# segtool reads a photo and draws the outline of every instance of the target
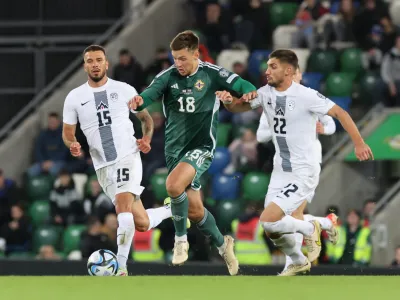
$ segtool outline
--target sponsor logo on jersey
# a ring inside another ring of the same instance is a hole
[[[179,87],[177,83],[174,84],[170,87],[174,89],[179,89]]]
[[[108,109],[108,105],[107,105],[102,102],[101,101],[97,107],[97,111],[98,110]]]
[[[116,93],[111,93],[110,96],[111,100],[115,101],[118,100],[118,94]]]
[[[223,70],[222,68],[219,72],[219,75],[224,78],[224,77],[228,77],[229,75],[229,71],[227,71],[227,70],[223,68]]]
[[[280,106],[277,110],[276,108],[276,115],[283,116],[284,116],[284,113],[282,108]]]
[[[183,88],[182,93],[186,95],[190,95],[194,93],[193,92],[192,89],[184,89]]]
[[[200,80],[197,80],[194,86],[198,91],[201,91],[205,85],[205,84],[202,80],[198,79]]]
[[[288,103],[288,108],[291,112],[295,107],[295,102],[292,100],[291,99]]]

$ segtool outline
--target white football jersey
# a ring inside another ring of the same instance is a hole
[[[81,128],[87,139],[95,170],[99,169],[117,162],[126,156],[130,154],[138,151],[134,134],[133,125],[129,118],[129,112],[128,101],[137,95],[137,91],[131,86],[125,83],[109,79],[103,86],[96,88],[91,88],[87,82],[79,87],[72,90],[67,96],[64,104],[63,117],[63,122],[74,126],[79,120]]]
[[[272,138],[275,146],[276,152],[274,159],[274,170],[279,171],[309,174],[319,169],[319,158],[321,154],[317,149],[316,144],[317,140],[316,127],[316,123],[319,117],[325,115],[336,104],[314,90],[292,81],[292,85],[286,91],[282,92],[276,91],[273,87],[266,85],[258,90],[258,97],[250,102],[253,109],[262,106],[272,133]]]

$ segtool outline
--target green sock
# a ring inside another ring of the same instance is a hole
[[[174,226],[175,228],[175,235],[179,237],[187,234],[187,228],[188,206],[189,204],[186,192],[183,192],[182,194],[175,198],[171,198],[171,208]]]
[[[202,220],[200,222],[196,224],[199,230],[206,236],[210,236],[212,242],[216,247],[220,247],[222,246],[224,242],[224,238],[217,226],[216,223],[214,216],[205,208],[204,209],[204,216]]]

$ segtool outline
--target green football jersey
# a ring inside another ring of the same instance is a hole
[[[226,90],[233,91],[233,85],[239,76],[213,64],[207,63],[200,61],[198,69],[195,73],[189,76],[181,76],[175,66],[172,66],[168,69],[158,74],[148,88],[142,92],[141,96],[146,100],[155,101],[162,98],[164,113],[166,120],[165,143],[165,154],[177,158],[182,156],[189,151],[198,148],[202,148],[208,150],[213,154],[216,144],[216,137],[220,102],[216,97],[215,92],[221,90]]]

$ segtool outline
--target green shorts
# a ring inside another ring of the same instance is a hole
[[[166,162],[168,170],[169,175],[175,167],[181,162],[185,162],[190,164],[196,171],[196,173],[193,179],[191,184],[191,188],[198,191],[201,187],[200,178],[205,171],[209,168],[213,160],[213,156],[209,150],[201,149],[195,149],[187,152],[183,157],[177,158],[170,156],[166,155]]]

